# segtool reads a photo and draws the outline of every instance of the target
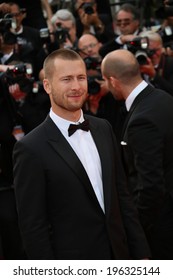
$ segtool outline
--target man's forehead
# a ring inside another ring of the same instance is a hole
[[[74,62],[75,64],[77,63],[82,65],[86,65],[85,64],[82,58],[80,59],[81,58],[77,59],[70,59],[61,57],[57,57],[56,59],[55,57],[54,63],[55,67],[57,64],[58,70],[61,65],[62,68],[64,64],[65,67],[66,65],[70,68],[74,68],[73,66]]]
[[[70,25],[71,27],[72,23],[72,20],[67,20],[57,19],[56,22],[56,24],[61,23],[63,25]]]
[[[88,45],[94,43],[94,44],[99,42],[94,38],[89,37],[87,38],[83,38],[83,39],[79,41],[79,44],[83,46],[84,45]]]
[[[133,14],[129,11],[120,10],[117,14],[117,17],[115,18],[132,18],[133,16]]]

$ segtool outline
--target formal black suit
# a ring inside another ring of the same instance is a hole
[[[104,214],[96,197],[86,172],[78,158],[69,144],[60,131],[49,117],[39,126],[27,135],[15,145],[14,152],[14,163],[15,189],[20,226],[27,254],[29,259],[114,259],[142,258],[149,255],[149,250],[137,219],[136,213],[126,189],[126,182],[116,146],[113,132],[107,121],[97,118],[91,116],[87,116],[90,122],[91,133],[98,149],[101,161],[102,169],[105,210]]]
[[[152,249],[153,257],[157,259],[173,259],[173,170],[173,98],[165,92],[150,86],[147,86],[136,98],[132,104],[126,121],[124,126],[124,130],[121,144],[123,149],[124,161],[129,181],[129,187],[133,195],[135,203],[138,209],[141,222],[145,230]]]

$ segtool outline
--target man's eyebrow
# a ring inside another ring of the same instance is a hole
[[[78,77],[87,77],[87,75],[85,74],[80,74],[76,75],[65,75],[61,77],[60,78],[60,79],[65,78],[69,78],[77,76]]]

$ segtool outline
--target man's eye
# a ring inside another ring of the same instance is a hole
[[[64,78],[63,81],[70,81],[70,78]]]
[[[86,77],[82,76],[83,77],[79,77],[79,80],[86,80]]]

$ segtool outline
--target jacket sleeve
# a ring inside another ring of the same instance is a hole
[[[23,143],[19,141],[15,145],[13,154],[14,168],[14,184],[19,220],[19,224],[26,252],[29,259],[54,259],[50,239],[50,227],[47,216],[46,211],[46,193],[45,180],[42,166],[41,159],[37,158],[27,146]]]

